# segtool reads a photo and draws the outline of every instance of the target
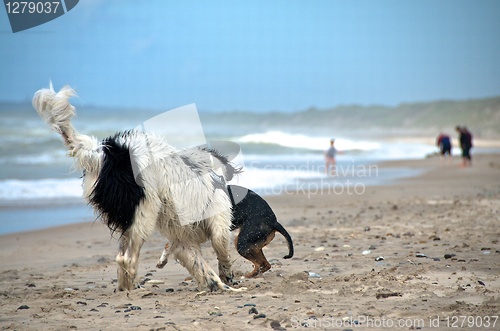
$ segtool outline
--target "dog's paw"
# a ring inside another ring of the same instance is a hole
[[[242,292],[248,290],[246,289],[248,288],[244,287],[235,288],[227,286],[229,287],[225,290],[236,292]]]
[[[226,271],[222,272],[220,272],[219,275],[220,278],[223,283],[227,285],[234,285],[236,281],[234,280],[234,276],[233,272],[224,270]]]
[[[169,261],[158,261],[158,263],[156,265],[157,268],[160,269],[164,268],[164,267],[167,263]]]

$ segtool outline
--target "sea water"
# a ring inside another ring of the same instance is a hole
[[[220,114],[201,113],[196,128],[201,129],[208,145],[212,141],[229,141],[238,147],[238,152],[231,157],[232,162],[242,167],[243,172],[230,183],[247,187],[263,195],[286,194],[299,191],[342,194],[350,190],[359,192],[368,185],[388,184],[396,180],[418,174],[418,170],[401,168],[394,169],[378,168],[379,161],[395,159],[418,159],[436,151],[436,147],[425,143],[353,137],[335,132],[318,131],[313,128],[296,126],[289,127],[284,123],[265,123],[254,114],[246,115],[237,112]],[[82,221],[92,221],[96,218],[82,199],[81,172],[72,168],[72,160],[67,155],[67,151],[60,136],[44,124],[28,103],[21,107],[0,106],[0,234],[34,229]],[[81,110],[72,122],[78,131],[102,139],[117,131],[132,129],[159,113],[148,111],[99,109]],[[323,153],[329,146],[329,141],[333,136],[338,150],[336,173],[326,173]],[[165,129],[178,137],[191,129],[181,127],[175,123],[165,123]]]

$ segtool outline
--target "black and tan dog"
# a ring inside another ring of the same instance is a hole
[[[254,267],[253,271],[245,275],[246,278],[254,277],[269,270],[271,267],[264,254],[262,249],[273,240],[276,232],[281,233],[285,238],[288,245],[289,253],[282,258],[288,259],[293,257],[294,251],[292,238],[284,228],[277,220],[276,216],[271,208],[265,200],[253,191],[243,187],[235,185],[226,185],[226,191],[231,199],[232,207],[232,222],[231,231],[239,229],[239,233],[235,240],[235,245],[237,250],[240,255],[253,263]],[[169,249],[169,244],[167,243],[160,259],[157,264],[157,268],[163,268],[168,261]]]

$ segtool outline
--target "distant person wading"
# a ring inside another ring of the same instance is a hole
[[[335,158],[337,153],[337,149],[334,147],[334,143],[335,143],[334,139],[330,139],[330,147],[324,152],[326,165],[325,163],[325,173],[328,174],[334,175],[336,172],[336,160]],[[330,169],[331,166],[331,171]]]

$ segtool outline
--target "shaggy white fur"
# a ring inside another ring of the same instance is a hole
[[[56,93],[51,84],[49,88],[36,91],[33,100],[33,106],[45,121],[62,136],[71,156],[75,158],[76,167],[84,171],[83,185],[85,198],[111,230],[120,232],[119,251],[116,260],[118,264],[118,290],[131,290],[138,287],[137,272],[141,247],[156,228],[169,240],[171,253],[189,272],[197,282],[199,290],[215,290],[219,289],[240,291],[227,285],[232,281],[230,247],[231,203],[223,190],[217,189],[210,175],[215,163],[209,151],[198,148],[177,151],[160,137],[143,132],[131,131],[120,133],[101,142],[90,136],[79,134],[70,122],[76,111],[68,99],[76,94],[68,85]],[[218,259],[219,276],[215,273],[202,257],[200,245],[210,239]],[[120,207],[127,211],[131,204],[135,204],[130,214],[131,221],[127,224],[126,213],[122,216]],[[118,177],[106,176],[104,170],[123,171]],[[119,179],[124,175],[132,178],[132,171],[135,182]]]

